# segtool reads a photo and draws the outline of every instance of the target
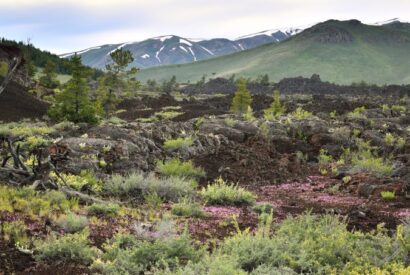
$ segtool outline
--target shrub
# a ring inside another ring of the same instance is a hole
[[[194,178],[201,177],[205,176],[205,172],[202,168],[198,167],[195,167],[192,162],[193,161],[187,161],[185,162],[175,158],[164,162],[158,161],[156,165],[157,169],[162,175],[167,176],[172,176],[187,177]]]
[[[243,270],[257,274],[267,274],[255,272],[263,270],[286,270],[286,274],[348,274],[354,268],[365,266],[380,267],[381,261],[390,263],[403,262],[406,252],[400,252],[397,247],[397,243],[380,229],[372,233],[352,232],[346,229],[346,224],[340,221],[339,217],[330,215],[320,216],[314,216],[307,214],[294,218],[288,218],[276,229],[274,235],[270,233],[270,220],[260,226],[254,236],[249,231],[239,232],[232,237],[226,239],[219,249],[218,253],[228,255],[238,263]]]
[[[382,158],[376,156],[376,154],[372,152],[372,148],[369,144],[369,142],[365,142],[361,139],[357,139],[356,143],[358,147],[358,151],[352,154],[352,172],[363,171],[376,174],[377,175],[390,175],[393,171],[393,166],[389,161]]]
[[[172,205],[171,210],[172,214],[177,215],[175,216],[194,217],[204,217],[205,213],[203,212],[200,204],[192,202],[188,199],[184,199],[179,202],[175,204]]]
[[[174,150],[182,148],[187,148],[192,145],[193,145],[193,141],[192,137],[185,137],[187,138],[183,138],[169,139],[165,140],[163,147],[167,150]]]
[[[360,106],[362,107],[358,107],[353,110],[353,111],[348,113],[347,116],[351,118],[361,118],[365,116],[363,114],[366,109],[364,106]]]
[[[143,274],[156,268],[168,268],[171,270],[175,269],[180,263],[194,262],[198,262],[204,254],[203,249],[197,249],[188,235],[185,233],[182,235],[164,239],[160,239],[153,241],[144,241],[136,240],[129,236],[126,238],[115,238],[107,243],[104,247],[105,253],[100,260],[95,262],[93,266],[95,269],[105,274]]]
[[[161,120],[170,120],[174,118],[183,114],[183,112],[174,111],[170,110],[172,111],[163,111],[157,112],[153,115],[156,117]]]
[[[230,117],[224,119],[224,121],[225,125],[230,127],[234,127],[237,123],[238,121],[232,118],[228,118]]]
[[[380,194],[383,199],[386,200],[394,200],[395,198],[395,192],[387,191],[382,191]]]
[[[103,183],[95,177],[94,173],[92,171],[82,170],[79,175],[67,174],[60,174],[60,175],[64,180],[64,181],[54,173],[49,174],[57,183],[62,184],[66,183],[71,187],[79,191],[84,190],[96,192],[96,193],[101,191]]]
[[[250,93],[247,89],[247,83],[245,79],[239,79],[237,85],[237,90],[232,100],[231,109],[232,112],[241,115],[245,114],[248,110],[248,107],[251,105],[252,101],[252,97]]]
[[[393,134],[389,133],[386,133],[384,140],[386,144],[390,146],[394,145],[394,144],[396,140],[396,139]]]
[[[0,61],[0,77],[5,77],[7,75],[9,68],[9,66],[7,62]]]
[[[92,248],[89,244],[88,237],[88,231],[83,232],[74,234],[68,234],[58,238],[54,236],[49,237],[46,241],[37,242],[36,249],[35,259],[39,261],[51,263],[61,262],[68,263],[74,263],[87,265],[92,264],[93,258],[96,254],[96,250]]]
[[[105,216],[114,217],[118,214],[120,207],[116,204],[111,203],[105,204],[97,204],[95,203],[90,206],[87,207],[88,214],[90,215],[101,216]]]
[[[194,193],[197,184],[195,181],[173,176],[161,179],[156,177],[153,173],[146,176],[140,173],[132,173],[127,176],[114,175],[107,181],[103,188],[104,194],[120,197],[135,197],[139,196],[141,198],[149,194],[154,193],[166,200],[173,201],[178,201],[179,198],[184,197],[191,197]]]
[[[267,214],[271,213],[272,210],[273,212],[273,206],[270,204],[259,204],[257,205],[256,205],[252,208],[254,212],[258,213],[259,214],[267,213]]]
[[[39,123],[41,122],[34,123],[22,122],[18,123],[12,122],[13,123],[1,124],[0,127],[0,137],[9,137],[11,136],[16,137],[20,136],[25,137],[30,137],[43,135],[47,135],[54,132],[56,130],[50,127],[49,127],[44,123]]]
[[[303,110],[303,108],[302,107],[298,107],[292,114],[292,116],[293,116],[297,119],[306,119],[312,117],[313,114],[310,112]]]
[[[86,217],[77,215],[73,213],[68,213],[70,214],[60,216],[56,221],[56,224],[66,232],[69,233],[75,233],[81,231],[87,226],[88,222]]]
[[[266,120],[272,120],[282,115],[286,112],[286,108],[281,104],[280,97],[280,92],[276,90],[275,92],[274,90],[273,101],[270,107],[269,108],[264,110],[264,116]]]
[[[249,205],[255,203],[255,196],[250,192],[245,190],[245,189],[233,184],[228,184],[220,177],[214,181],[214,183],[203,188],[200,192],[200,194],[205,201],[210,204],[225,205]]]
[[[29,242],[30,241],[26,233],[27,229],[26,224],[22,221],[12,221],[14,222],[9,222],[1,223],[0,226],[0,233],[2,234],[4,239],[8,241],[12,241],[14,243],[19,246],[26,246]]]

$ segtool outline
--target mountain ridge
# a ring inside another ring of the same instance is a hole
[[[144,69],[136,76],[143,81],[148,79],[165,80],[175,75],[180,82],[197,81],[204,75],[215,77],[229,77],[234,74],[245,77],[256,77],[263,74],[268,74],[273,81],[278,81],[282,78],[300,76],[309,77],[313,74],[319,74],[324,80],[341,84],[364,81],[376,84],[402,84],[410,82],[410,77],[408,70],[410,63],[410,24],[396,22],[392,24],[377,26],[364,24],[357,20],[340,21],[336,20],[329,20],[313,26],[277,44],[268,44],[248,50],[220,57],[182,65],[173,65]]]

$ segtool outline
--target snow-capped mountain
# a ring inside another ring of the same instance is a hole
[[[380,26],[387,25],[397,23],[410,23],[400,19],[401,18],[395,18],[391,19],[384,21],[376,22],[368,25],[370,25]]]
[[[240,37],[234,40],[222,38],[218,38],[206,40],[183,38],[175,35],[169,35],[152,38],[136,42],[129,42],[117,44],[110,44],[89,48],[76,52],[81,55],[84,64],[93,67],[103,69],[110,61],[110,53],[117,49],[122,49],[131,51],[134,57],[134,62],[130,65],[141,68],[145,68],[155,66],[187,63],[220,56],[245,50],[269,43],[278,43],[302,31],[302,29],[296,28],[290,28],[286,29],[279,29],[252,34]],[[69,58],[75,52],[59,55],[64,58]]]

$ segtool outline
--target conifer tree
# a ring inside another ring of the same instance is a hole
[[[231,107],[231,111],[238,114],[242,115],[246,113],[248,110],[252,102],[252,97],[250,93],[247,89],[247,83],[245,79],[239,79],[238,82],[237,86],[237,90],[234,96]]]
[[[286,111],[286,109],[282,104],[280,100],[280,93],[277,89],[276,91],[275,89],[273,97],[273,101],[270,107],[269,108],[264,110],[265,119],[270,120],[272,120],[277,117],[285,113]]]
[[[40,84],[48,88],[56,88],[59,84],[58,80],[57,79],[57,74],[56,72],[57,68],[55,63],[50,60],[48,60],[43,70],[43,73],[44,75],[40,77],[39,82],[40,80]]]
[[[139,82],[130,77],[138,72],[137,68],[128,69],[128,67],[134,60],[131,52],[127,50],[118,49],[110,54],[113,63],[106,65],[107,73],[103,77],[99,79],[99,88],[97,92],[97,96],[99,108],[101,110],[108,116],[114,111],[116,106],[119,101],[119,96],[120,96],[134,88],[138,87]]]
[[[96,111],[94,105],[90,100],[89,95],[89,88],[86,79],[89,71],[81,64],[81,56],[76,55],[69,61],[72,73],[72,77],[67,84],[63,91],[56,95],[56,100],[54,105],[49,109],[49,115],[53,118],[60,121],[65,120],[71,121],[76,123],[80,122],[97,123]]]

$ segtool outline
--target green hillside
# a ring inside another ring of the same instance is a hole
[[[180,82],[197,81],[205,74],[209,77],[228,77],[233,74],[246,77],[256,77],[261,74],[267,73],[273,81],[277,81],[285,77],[304,76],[308,77],[315,73],[319,74],[323,80],[344,84],[361,81],[378,84],[403,83],[410,83],[410,28],[407,23],[400,26],[375,26],[365,25],[356,20],[344,21],[331,20],[314,26],[286,41],[279,44],[271,44],[246,51],[208,60],[181,65],[177,65],[157,67],[142,70],[138,75],[138,79],[144,81],[148,79],[155,79],[159,80],[168,79],[174,74]]]

